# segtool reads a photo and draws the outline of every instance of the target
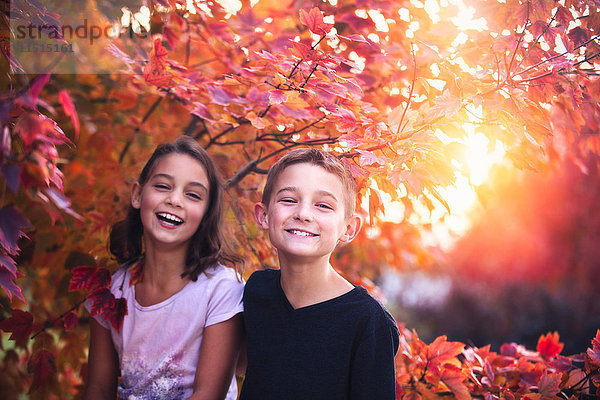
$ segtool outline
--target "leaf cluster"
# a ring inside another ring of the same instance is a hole
[[[4,350],[0,375],[19,380],[1,379],[3,394],[29,392],[33,398],[75,398],[85,375],[86,314],[82,294],[93,302],[92,313],[102,314],[117,327],[125,309],[108,294],[109,274],[116,266],[106,252],[105,240],[111,224],[122,218],[131,183],[154,146],[184,133],[195,138],[214,157],[226,181],[228,208],[227,236],[251,269],[275,265],[275,257],[264,234],[252,223],[252,212],[269,166],[288,149],[303,146],[319,146],[344,159],[360,186],[358,203],[369,224],[354,250],[339,249],[336,265],[352,280],[368,285],[383,266],[430,265],[433,257],[422,243],[421,230],[412,225],[420,207],[432,212],[440,204],[451,211],[440,189],[454,181],[464,146],[466,125],[502,143],[512,161],[521,168],[539,169],[568,156],[585,164],[586,154],[600,152],[597,135],[600,119],[598,67],[600,13],[598,6],[572,0],[488,1],[472,2],[476,16],[486,19],[486,29],[462,28],[450,21],[454,5],[442,6],[435,17],[418,2],[391,1],[329,2],[298,1],[284,8],[280,1],[244,2],[236,13],[215,2],[159,0],[150,9],[150,41],[132,42],[116,37],[105,53],[124,68],[109,74],[61,76],[49,72],[35,76],[14,73],[25,70],[2,41],[3,63],[11,73],[0,100],[0,286],[4,291],[1,328],[14,339]],[[469,349],[440,337],[427,347],[414,334],[406,339],[398,362],[401,396],[416,398],[448,393],[494,398],[555,396],[584,386],[563,383],[565,372],[547,364],[547,345],[532,359],[519,348],[507,354]],[[23,18],[53,22],[71,10],[48,10],[37,2],[19,2]],[[597,384],[597,336],[583,368],[588,389]],[[398,225],[385,220],[387,200],[401,202],[404,213]],[[107,15],[120,8],[100,0],[96,6]]]

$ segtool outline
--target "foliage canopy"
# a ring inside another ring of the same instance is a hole
[[[343,158],[360,182],[360,204],[370,225],[351,249],[343,249],[336,257],[336,266],[354,282],[367,284],[385,264],[402,269],[409,258],[428,266],[432,257],[423,246],[418,228],[409,223],[418,205],[449,207],[439,188],[452,184],[463,149],[466,125],[504,147],[511,160],[520,168],[550,169],[562,159],[571,159],[583,170],[598,162],[600,113],[599,46],[600,5],[597,1],[553,0],[468,0],[479,26],[466,26],[466,17],[451,18],[463,9],[452,2],[388,0],[242,2],[234,13],[217,2],[156,0],[138,15],[139,4],[129,0],[114,4],[102,1],[89,2],[88,19],[122,22],[122,6],[131,10],[128,28],[147,33],[150,40],[137,41],[126,35],[114,38],[107,48],[94,47],[90,57],[107,57],[122,69],[101,73],[55,74],[51,65],[42,73],[29,75],[7,42],[17,34],[5,29],[2,44],[6,74],[1,100],[0,165],[2,188],[0,207],[0,285],[4,291],[1,329],[11,334],[11,342],[4,341],[0,386],[10,399],[28,391],[32,398],[73,398],[79,395],[85,370],[86,316],[80,305],[86,295],[118,325],[124,310],[105,289],[114,265],[104,246],[110,225],[122,216],[130,185],[153,146],[181,134],[193,136],[213,155],[227,180],[229,236],[252,269],[276,264],[265,237],[252,222],[252,209],[269,165],[286,150],[299,146],[322,146]],[[536,352],[508,343],[496,353],[487,348],[472,348],[440,337],[428,346],[415,333],[405,332],[397,368],[398,397],[413,399],[450,393],[457,397],[552,399],[599,390],[600,332],[586,354],[564,357],[558,335],[541,336]],[[62,4],[18,1],[11,18],[51,26],[67,14],[82,11],[75,1]],[[403,203],[404,217],[401,223],[387,222],[384,211],[387,199]]]

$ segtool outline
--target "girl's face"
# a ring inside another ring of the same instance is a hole
[[[154,167],[147,181],[142,185],[136,182],[132,188],[131,204],[134,208],[139,209],[144,232],[144,241],[147,251],[153,248],[162,248],[166,250],[171,250],[179,248],[186,251],[190,240],[197,230],[207,210],[209,199],[209,182],[205,168],[199,161],[186,154],[171,153],[162,157]]]

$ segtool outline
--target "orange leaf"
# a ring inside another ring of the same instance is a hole
[[[471,396],[469,391],[465,383],[466,377],[460,368],[453,365],[447,364],[442,370],[440,374],[441,381],[454,393],[456,400],[470,400]]]
[[[552,358],[558,356],[562,350],[565,344],[559,342],[559,335],[557,331],[553,333],[547,333],[544,337],[544,335],[540,336],[537,345],[537,351],[545,358]]]
[[[430,363],[441,365],[448,363],[455,365],[460,365],[460,361],[455,358],[464,350],[465,344],[458,342],[448,342],[446,336],[439,336],[434,341],[427,349],[427,358]]]

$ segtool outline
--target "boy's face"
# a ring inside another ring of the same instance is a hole
[[[255,208],[255,217],[261,227],[268,230],[271,243],[277,248],[280,261],[299,262],[309,262],[324,258],[328,259],[338,243],[351,241],[359,231],[361,223],[360,217],[356,215],[345,218],[344,188],[340,179],[335,175],[318,166],[307,163],[292,164],[282,171],[275,183],[268,206],[258,202]]]

